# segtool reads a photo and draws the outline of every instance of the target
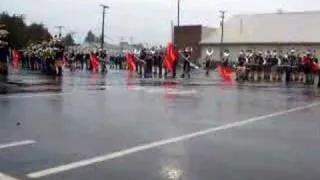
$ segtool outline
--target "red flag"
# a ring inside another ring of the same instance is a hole
[[[166,50],[166,54],[164,60],[164,68],[170,71],[172,71],[174,62],[177,60],[177,53],[173,43],[168,43]]]
[[[18,67],[18,63],[20,59],[20,57],[19,52],[15,49],[13,49],[12,52],[12,61],[14,68],[17,68]]]
[[[163,67],[169,71],[172,71],[173,69],[173,67],[171,66],[173,66],[169,58],[166,56],[164,59],[163,63]]]
[[[131,72],[136,71],[136,67],[134,54],[130,53],[127,53],[126,58],[128,66],[128,70]]]
[[[312,69],[315,73],[316,72],[320,70],[320,64],[317,63],[313,63],[312,65]]]
[[[173,63],[177,58],[177,53],[175,47],[173,43],[169,43],[168,46],[168,50],[170,58],[170,59]]]
[[[229,67],[225,66],[223,66],[219,65],[217,69],[222,79],[223,77],[223,80],[228,81],[232,81],[232,77],[233,69]]]
[[[90,54],[90,60],[92,68],[93,71],[96,72],[98,70],[99,62],[95,54]]]

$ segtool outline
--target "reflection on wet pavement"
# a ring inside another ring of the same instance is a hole
[[[0,94],[0,144],[30,140],[35,143],[29,146],[20,146],[0,152],[0,172],[25,180],[27,174],[107,154],[111,154],[134,147],[174,138],[192,133],[223,126],[263,115],[303,106],[320,101],[319,89],[300,86],[289,86],[281,84],[230,84],[214,80],[197,78],[188,80],[175,79],[140,79],[128,76],[125,72],[112,72],[104,76],[97,74],[93,75],[88,73],[66,74],[62,79],[32,76],[22,78],[0,83],[1,91],[8,94]],[[109,160],[42,177],[43,180],[67,179],[73,180],[138,179],[180,180],[197,179],[211,180],[216,179],[238,179],[242,180],[255,179],[317,179],[320,175],[318,169],[320,162],[318,154],[320,147],[317,141],[320,137],[319,132],[319,106],[277,116],[262,121],[223,131],[208,134],[204,136],[140,151]]]

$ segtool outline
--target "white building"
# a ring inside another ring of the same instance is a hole
[[[283,12],[264,14],[236,15],[226,20],[224,24],[224,42],[222,47],[229,50],[231,53],[231,57],[235,59],[241,50],[245,50],[249,49],[258,51],[275,50],[285,53],[294,48],[298,53],[302,53],[307,50],[315,51],[319,57],[320,53],[320,11],[310,11],[308,12]],[[221,28],[220,28],[212,32],[201,40],[200,44],[201,48],[201,57],[204,57],[208,48],[212,48],[214,51],[214,58],[219,59],[220,52]]]

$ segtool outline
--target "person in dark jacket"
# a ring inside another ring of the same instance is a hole
[[[190,65],[191,61],[191,53],[190,49],[186,48],[184,52],[183,53],[183,75],[182,73],[181,78],[183,78],[187,75],[188,78],[190,78],[191,74],[190,76],[191,64]]]
[[[146,49],[142,49],[139,56],[139,60],[137,61],[137,65],[138,69],[137,67],[138,75],[141,76],[142,76],[142,72],[144,68],[144,65],[146,61],[147,55]]]
[[[9,54],[9,52],[8,43],[4,41],[3,42],[0,38],[0,75],[5,76],[5,78],[8,74],[8,66],[7,61]]]

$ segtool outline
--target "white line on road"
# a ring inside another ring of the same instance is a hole
[[[122,150],[109,154],[107,154],[92,158],[79,161],[47,169],[27,174],[27,177],[35,179],[38,178],[68,171],[78,168],[83,167],[102,162],[122,157],[131,154],[139,152],[144,151],[166,145],[179,142],[206,135],[208,134],[242,126],[256,122],[268,119],[269,118],[287,114],[289,113],[298,111],[314,107],[320,105],[320,102],[307,105],[273,113],[251,118],[246,120],[231,123],[216,127],[211,128],[188,134],[168,139],[158,141]]]
[[[4,174],[0,172],[0,180],[19,180],[17,179],[12,177]]]
[[[0,144],[0,150],[3,149],[14,147],[18,146],[27,145],[33,144],[37,142],[33,140],[24,140],[26,141],[13,142],[5,144]]]
[[[164,88],[149,88],[144,90],[146,91],[144,92],[149,93],[163,93],[167,90]]]
[[[166,92],[168,95],[193,95],[197,94],[197,91],[195,90],[174,90]]]

